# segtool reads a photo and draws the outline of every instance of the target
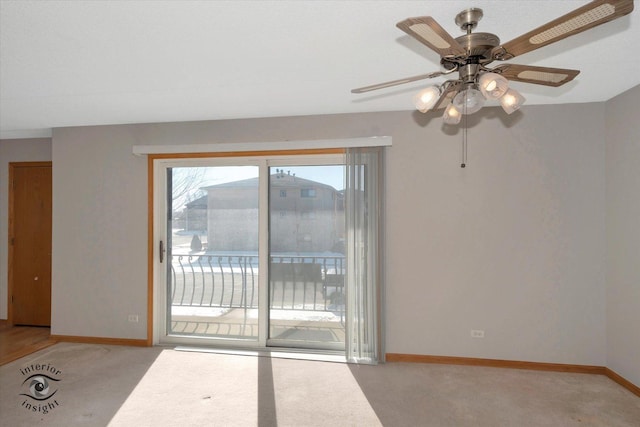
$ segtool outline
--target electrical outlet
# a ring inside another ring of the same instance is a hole
[[[482,330],[471,330],[471,337],[476,338],[484,338],[484,331]]]
[[[139,320],[139,318],[137,314],[132,314],[128,315],[128,321],[131,322],[137,323]]]

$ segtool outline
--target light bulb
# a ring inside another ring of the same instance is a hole
[[[470,88],[459,92],[453,99],[452,103],[460,113],[465,114],[472,114],[480,110],[483,106],[485,102],[485,99],[480,91]]]
[[[508,80],[502,76],[496,73],[485,73],[480,76],[479,81],[479,86],[480,90],[484,96],[488,99],[498,99],[506,93],[508,89]]]
[[[513,89],[509,89],[499,100],[504,111],[508,114],[510,114],[519,109],[526,100],[520,93]]]
[[[440,96],[440,88],[437,86],[429,86],[418,93],[414,98],[414,103],[416,107],[420,112],[425,113],[431,109],[435,105],[438,100]]]
[[[461,118],[461,114],[459,110],[452,104],[451,102],[445,110],[443,116],[443,121],[448,124],[457,124],[460,122]]]

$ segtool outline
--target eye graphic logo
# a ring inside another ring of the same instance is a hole
[[[33,364],[19,370],[24,379],[22,383],[20,396],[25,396],[20,406],[28,411],[46,414],[59,407],[58,396],[54,397],[58,391],[57,385],[62,371],[58,369],[50,364]]]
[[[37,374],[31,376],[24,380],[23,385],[29,382],[28,394],[22,392],[20,395],[26,396],[38,401],[46,400],[52,397],[58,390],[52,390],[53,387],[50,386],[49,381],[59,381],[59,380],[48,376],[43,374]]]

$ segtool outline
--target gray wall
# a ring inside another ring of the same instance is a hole
[[[145,339],[146,326],[147,159],[131,155],[133,145],[301,140],[391,135],[394,140],[387,157],[387,268],[386,339],[388,352],[495,358],[546,362],[606,365],[636,384],[640,384],[640,337],[636,327],[640,323],[639,266],[640,168],[640,125],[637,119],[639,88],[635,88],[606,103],[528,107],[508,118],[492,107],[470,117],[468,168],[459,168],[461,133],[442,128],[437,115],[402,112],[181,123],[66,128],[53,130],[53,148],[50,140],[0,140],[0,318],[6,318],[7,198],[7,166],[10,161],[54,160],[53,277],[53,334]],[[485,329],[485,339],[471,339],[469,329]],[[141,314],[141,323],[127,323],[127,314]]]
[[[607,366],[622,376],[640,386],[640,127],[639,112],[640,85],[609,101],[606,110],[606,156],[607,256]]]
[[[488,108],[471,118],[469,133],[469,165],[465,170],[459,167],[461,133],[442,130],[438,115],[400,112],[162,124],[103,126],[55,129],[53,135],[54,186],[53,329],[54,334],[145,339],[146,283],[147,186],[146,159],[131,155],[134,144],[182,144],[322,139],[391,135],[394,140],[387,157],[387,281],[386,332],[387,352],[477,357],[597,365],[605,365],[605,161],[604,104],[534,106],[507,118],[495,108]],[[470,329],[485,329],[485,339],[471,339]],[[142,314],[139,324],[127,323],[127,314]]]
[[[392,352],[602,365],[605,359],[604,262],[604,157],[603,104],[531,107],[503,122],[501,112],[487,110],[479,124],[469,129],[469,165],[463,170],[457,165],[460,154],[461,134],[449,136],[440,132],[438,119],[419,130],[407,124],[394,133],[394,147],[389,151],[388,190],[388,310],[387,351]],[[471,339],[470,329],[485,330],[485,339]]]
[[[8,274],[7,270],[8,254],[8,163],[13,162],[51,161],[51,138],[39,138],[37,139],[22,139],[12,140],[10,139],[0,140],[0,319],[7,319],[7,310]]]
[[[56,129],[53,133],[53,177],[52,334],[143,339],[147,330],[145,320],[147,292],[147,165],[146,158],[133,156],[130,149],[136,138],[127,127],[88,127],[72,129]],[[127,322],[127,314],[140,314],[142,322],[138,323]]]

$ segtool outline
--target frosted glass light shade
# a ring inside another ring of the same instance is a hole
[[[459,110],[452,103],[448,105],[448,106],[445,110],[443,116],[443,121],[448,124],[458,124],[460,121],[462,116]]]
[[[526,100],[520,93],[513,89],[509,89],[499,100],[504,111],[508,114],[510,114],[519,109]]]
[[[472,114],[480,110],[483,106],[485,102],[485,99],[480,91],[470,88],[462,91],[457,94],[453,99],[452,103],[459,112],[463,114]]]
[[[480,76],[479,81],[479,86],[480,90],[485,97],[485,98],[494,100],[498,99],[506,93],[509,88],[508,85],[508,80],[502,76],[496,73],[485,73]]]
[[[425,113],[431,109],[435,105],[438,100],[440,96],[440,90],[438,86],[429,86],[418,93],[414,98],[414,103],[416,107],[420,112]]]

